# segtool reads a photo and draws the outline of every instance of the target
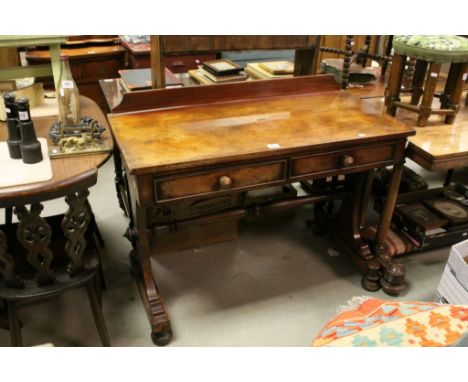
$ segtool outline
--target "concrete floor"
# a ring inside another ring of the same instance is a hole
[[[328,255],[328,249],[334,246],[328,238],[314,235],[304,223],[311,213],[311,207],[304,207],[296,210],[290,217],[245,225],[241,228],[239,240],[194,249],[158,255],[152,265],[170,316],[175,337],[169,346],[308,346],[319,329],[335,314],[338,307],[354,296],[369,295],[360,285],[361,274],[351,260],[343,254]],[[104,265],[108,289],[104,293],[103,307],[113,346],[153,346],[146,315],[128,267],[129,242],[122,236],[127,226],[127,220],[118,206],[113,183],[113,165],[111,160],[99,170],[98,184],[91,189],[90,201],[106,243]],[[19,312],[24,323],[23,334],[25,346],[51,343],[57,346],[100,346],[99,340],[84,290],[75,290],[42,304],[24,308]],[[401,257],[407,269],[408,289],[399,299],[432,301],[449,252],[449,247],[438,250]],[[64,201],[46,202],[45,214],[51,214],[65,211]],[[426,172],[410,162],[410,167],[415,168],[434,184],[440,184],[444,174]],[[0,329],[0,346],[9,346],[9,333]],[[454,180],[467,180],[468,171],[458,171]],[[370,295],[380,298],[389,298],[381,290]]]

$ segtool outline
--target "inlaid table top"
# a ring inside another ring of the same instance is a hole
[[[275,150],[279,154],[299,152],[305,148],[332,149],[337,142],[353,145],[384,139],[397,138],[414,134],[414,130],[397,120],[387,115],[382,115],[380,111],[343,91],[329,91],[324,93],[304,94],[207,104],[185,107],[172,107],[156,110],[125,114],[117,114],[109,115],[109,120],[117,143],[131,173],[148,173],[159,170],[166,171],[203,165],[211,165],[234,160],[243,160],[260,158],[267,152]]]

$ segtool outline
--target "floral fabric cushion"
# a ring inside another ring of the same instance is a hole
[[[421,347],[452,346],[468,332],[468,305],[453,305],[424,302],[378,300],[373,298],[365,297],[355,297],[350,301],[349,306],[342,308],[342,312],[334,318],[322,329],[314,340],[311,346],[346,346],[357,347],[362,346],[366,347],[379,346],[416,346]]]
[[[468,62],[468,39],[458,36],[434,35],[401,35],[394,37],[393,44],[394,53],[422,59],[431,62],[441,63],[448,62]]]

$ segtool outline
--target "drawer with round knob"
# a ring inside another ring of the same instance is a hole
[[[331,175],[335,172],[343,173],[350,172],[362,171],[368,168],[384,166],[388,164],[392,164],[395,146],[394,144],[387,144],[385,145],[373,145],[369,147],[359,147],[325,153],[315,154],[293,158],[291,162],[291,178],[297,178],[315,174],[318,176]]]
[[[156,202],[179,200],[184,198],[215,195],[223,192],[236,190],[240,191],[262,186],[275,184],[283,182],[286,177],[285,171],[287,162],[283,160],[274,162],[255,164],[243,167],[234,167],[223,169],[219,169],[203,173],[194,173],[183,176],[162,178],[155,180],[155,194]]]

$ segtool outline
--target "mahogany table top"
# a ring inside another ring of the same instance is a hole
[[[242,160],[258,158],[268,155],[274,150],[279,154],[298,152],[313,147],[319,149],[328,148],[332,151],[336,143],[354,145],[385,139],[399,138],[415,134],[414,130],[388,115],[383,115],[377,110],[343,91],[329,91],[321,93],[292,95],[197,105],[188,107],[172,107],[135,113],[109,115],[109,120],[114,136],[129,169],[130,173],[146,173],[159,170],[163,171],[222,163],[232,160]]]

